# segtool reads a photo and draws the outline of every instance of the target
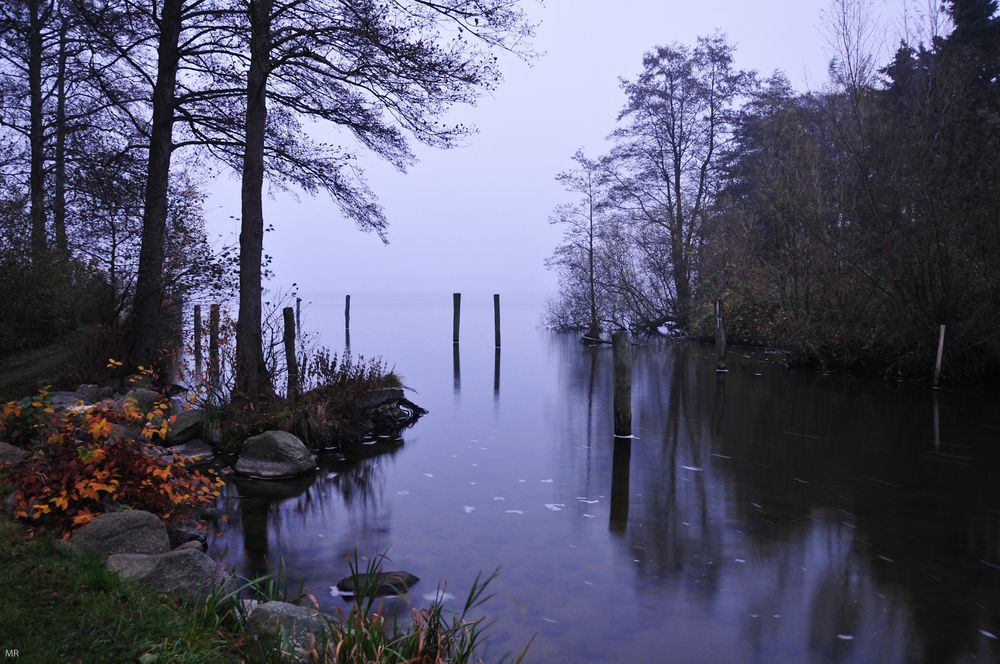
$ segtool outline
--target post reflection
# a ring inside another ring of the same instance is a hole
[[[500,373],[501,351],[499,347],[495,348],[494,365],[494,376],[493,387],[494,401],[499,403],[500,387]]]
[[[632,441],[628,439],[613,439],[613,453],[611,499],[609,529],[613,533],[621,535],[626,532],[628,523],[629,505],[629,479]]]
[[[461,389],[460,349],[459,344],[455,343],[453,346],[453,390],[455,397],[459,396]]]

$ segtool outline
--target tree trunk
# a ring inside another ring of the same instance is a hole
[[[273,391],[264,363],[261,330],[262,319],[261,306],[263,239],[264,227],[262,205],[262,192],[264,173],[264,152],[267,111],[266,104],[266,93],[271,44],[271,0],[252,0],[250,6],[250,63],[247,82],[247,105],[241,197],[240,274],[240,292],[235,371],[237,396],[253,409],[259,409],[262,397],[270,396]]]
[[[598,339],[600,335],[600,329],[597,312],[596,301],[595,270],[594,245],[594,236],[593,201],[591,197],[589,216],[589,231],[588,238],[589,242],[588,251],[588,273],[590,304],[590,328],[587,335],[593,339]]]
[[[42,63],[43,41],[42,31],[41,0],[29,0],[29,35],[28,40],[29,52],[28,71],[30,104],[29,108],[30,120],[30,191],[31,249],[33,264],[42,260],[47,248],[44,201],[44,140],[42,86]]]
[[[56,93],[55,144],[54,201],[54,224],[56,248],[61,259],[68,259],[69,253],[66,226],[66,202],[65,197],[66,179],[66,102],[67,28],[64,23],[60,28]]]
[[[132,361],[153,361],[161,325],[161,308],[166,226],[168,210],[168,187],[170,164],[173,146],[172,131],[174,120],[175,91],[179,57],[179,40],[182,24],[182,0],[163,0],[158,49],[157,76],[153,93],[153,110],[140,253],[133,309],[129,327],[128,350]]]

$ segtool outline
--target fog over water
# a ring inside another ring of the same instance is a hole
[[[558,240],[559,230],[546,223],[549,212],[566,197],[553,177],[571,166],[570,156],[580,147],[594,155],[602,153],[624,99],[618,77],[632,78],[640,71],[643,53],[655,46],[676,41],[692,45],[698,36],[722,29],[737,46],[737,66],[767,74],[781,68],[800,91],[826,86],[829,49],[821,24],[827,0],[691,3],[678,0],[549,0],[545,5],[525,4],[539,23],[536,42],[540,57],[529,65],[510,56],[504,68],[505,82],[475,107],[455,108],[449,120],[475,126],[480,131],[459,148],[446,151],[414,146],[419,162],[404,175],[361,151],[359,160],[390,218],[389,247],[384,247],[376,236],[359,232],[328,199],[275,191],[265,203],[265,220],[276,228],[266,236],[265,251],[274,256],[275,285],[295,282],[313,291],[325,289],[395,291],[458,290],[554,292],[556,279],[542,265]],[[232,239],[238,231],[239,183],[223,171],[210,183],[209,230]],[[888,34],[897,34],[903,6],[876,1],[873,6],[887,15]],[[314,127],[316,138],[337,144],[351,140],[326,128]]]

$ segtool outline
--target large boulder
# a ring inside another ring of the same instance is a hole
[[[238,473],[249,476],[270,479],[289,478],[316,469],[316,460],[301,440],[292,434],[282,431],[269,431],[247,439],[242,446],[238,459],[234,467]]]
[[[99,401],[101,397],[101,386],[96,384],[81,384],[76,388],[75,392],[80,395],[85,402],[90,403]]]
[[[420,579],[414,575],[404,571],[391,571],[374,574],[358,574],[356,585],[354,576],[345,577],[337,583],[337,589],[346,594],[355,594],[361,591],[367,591],[373,596],[398,595],[406,593]]]
[[[199,439],[195,439],[180,445],[175,445],[168,448],[167,452],[173,454],[182,455],[189,463],[200,464],[210,462],[214,457],[214,450],[209,444]]]
[[[63,391],[55,391],[50,394],[50,405],[57,410],[61,410],[83,404],[86,401],[85,396],[77,392]]]
[[[171,424],[166,437],[166,444],[169,446],[180,445],[201,436],[204,418],[204,411],[197,409],[190,409],[181,412],[175,416],[175,421]]]
[[[30,456],[30,452],[5,442],[0,442],[0,467],[6,463],[17,464]]]
[[[104,513],[75,532],[68,542],[77,548],[94,554],[103,561],[116,554],[161,554],[170,550],[170,542],[166,528],[161,520],[149,512],[138,510]]]
[[[282,644],[280,661],[287,663],[309,662],[311,652],[320,650],[330,639],[330,619],[317,610],[277,601],[269,601],[255,608],[250,614],[247,625],[249,636],[266,647]]]
[[[106,563],[107,568],[125,580],[140,583],[159,593],[174,595],[183,595],[200,599],[204,599],[219,582],[219,572],[215,562],[198,548],[182,548],[156,555],[123,553],[110,556]]]
[[[151,411],[155,404],[165,399],[159,392],[143,387],[134,387],[125,395],[125,400],[132,403],[141,411],[145,413]]]

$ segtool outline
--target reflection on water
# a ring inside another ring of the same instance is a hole
[[[465,382],[460,381],[458,346],[448,349],[449,301],[414,323],[409,310],[406,340],[378,332],[397,328],[392,308],[367,311],[360,295],[353,303],[373,323],[358,336],[393,362],[418,391],[412,398],[430,410],[392,454],[351,463],[325,459],[322,472],[294,484],[232,482],[219,502],[231,518],[210,547],[247,576],[269,571],[283,557],[291,583],[304,582],[327,609],[340,605],[327,589],[343,576],[355,547],[363,556],[388,551],[394,565],[423,578],[409,600],[420,603],[445,578],[449,592],[462,599],[477,571],[501,568],[489,614],[496,618],[490,656],[518,648],[537,632],[528,662],[783,661],[997,661],[1000,613],[1000,486],[997,482],[1000,418],[994,394],[931,392],[921,387],[795,372],[731,354],[728,375],[716,374],[710,348],[649,343],[635,349],[633,440],[613,441],[611,353],[583,347],[573,338],[532,329],[534,312],[506,312],[504,391],[499,391],[499,350],[490,358],[492,310],[465,302]],[[406,599],[394,608],[405,615]]]

